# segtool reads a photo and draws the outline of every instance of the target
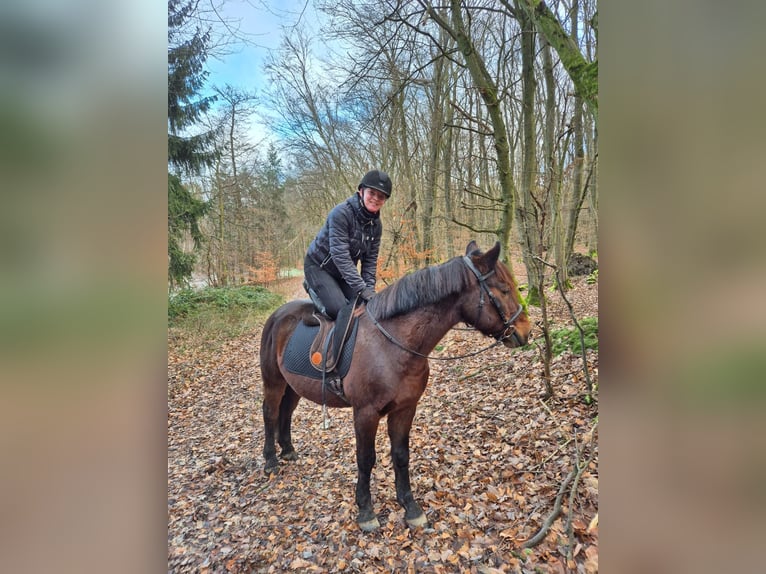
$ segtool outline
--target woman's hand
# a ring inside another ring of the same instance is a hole
[[[375,290],[369,287],[365,287],[359,294],[360,298],[364,300],[365,301],[369,301],[375,294]]]

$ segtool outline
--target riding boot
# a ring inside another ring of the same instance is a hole
[[[310,298],[314,306],[314,313],[310,315],[305,315],[302,317],[303,323],[309,326],[316,326],[320,325],[319,318],[315,315],[318,313],[329,320],[333,320],[326,314],[326,308],[319,298],[316,292],[310,287],[304,278],[303,286]]]
[[[339,361],[343,346],[348,336],[350,323],[351,323],[356,301],[354,300],[342,308],[339,312],[335,323],[335,327],[333,331],[332,352],[331,356],[334,361]]]
[[[323,315],[328,316],[326,308],[317,294],[314,289],[309,286],[308,282],[304,278],[303,285],[305,290],[309,296],[317,312]]]

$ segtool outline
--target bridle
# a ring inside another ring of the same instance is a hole
[[[474,328],[480,318],[484,302],[484,294],[486,293],[499,315],[503,323],[503,327],[495,333],[489,334],[499,342],[516,334],[514,323],[523,311],[523,307],[520,303],[517,309],[513,315],[507,319],[501,305],[486,283],[487,278],[495,273],[495,269],[492,269],[485,274],[481,274],[467,255],[462,258],[465,264],[468,268],[476,277],[480,286],[480,298],[477,313],[477,317],[473,324]]]
[[[517,342],[521,345],[523,344],[516,333],[514,323],[523,311],[523,306],[519,303],[518,308],[508,320],[499,302],[486,284],[486,279],[496,272],[494,268],[485,274],[481,274],[468,256],[463,256],[463,261],[476,277],[480,286],[480,297],[476,321],[473,325],[465,323],[474,328],[480,318],[484,302],[484,294],[486,293],[503,322],[503,326],[498,332],[490,334],[496,341],[488,346],[468,354],[449,357],[437,357],[425,355],[402,344],[381,325],[366,306],[365,311],[375,326],[389,341],[403,350],[420,357],[436,360],[455,360],[475,356],[500,344],[507,338],[516,337]]]

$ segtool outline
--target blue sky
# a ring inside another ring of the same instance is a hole
[[[232,22],[244,36],[248,38],[248,43],[240,42],[234,52],[219,58],[209,58],[206,67],[209,73],[207,87],[230,85],[240,90],[259,92],[264,88],[263,67],[269,52],[279,46],[283,30],[292,27],[299,21],[304,24],[317,21],[319,17],[313,7],[313,0],[225,0],[222,6],[223,18]],[[257,118],[253,118],[252,136],[256,141],[263,138],[266,133],[257,124]]]
[[[249,45],[240,42],[236,52],[217,58],[208,58],[209,83],[219,85],[228,84],[246,89],[258,87],[252,84],[259,78],[261,69],[268,50],[276,48],[279,43],[282,29],[289,16],[278,15],[271,9],[240,0],[227,0],[223,7],[223,17],[231,20],[241,33],[249,39]]]

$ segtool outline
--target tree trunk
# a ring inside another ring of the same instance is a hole
[[[556,16],[547,6],[543,0],[517,0],[516,5],[522,9],[527,16],[533,20],[537,29],[556,50],[563,66],[572,80],[578,95],[583,98],[595,119],[598,115],[598,61],[588,62],[583,55],[575,39],[566,32]]]
[[[398,204],[406,206],[403,211],[398,229],[399,237],[394,237],[392,244],[392,258],[397,242],[400,248],[405,245],[410,238],[405,236],[411,231],[414,243],[413,248],[422,244],[421,226],[417,224],[417,211],[418,203],[414,176],[410,160],[411,155],[405,108],[405,95],[403,90],[399,90],[398,95],[395,99],[396,105],[394,115],[398,123],[398,128],[396,132],[399,136],[399,143],[401,151],[401,171],[404,176],[404,181],[395,184],[405,199]],[[396,85],[400,85],[401,81],[397,74]],[[406,224],[411,216],[413,225]],[[410,209],[412,205],[413,215],[409,215]]]
[[[552,254],[557,268],[565,269],[567,255],[565,247],[565,241],[564,218],[562,212],[562,179],[559,164],[555,133],[555,121],[557,114],[555,95],[555,82],[553,72],[553,62],[550,45],[546,40],[542,39],[543,74],[546,86],[545,125],[544,147],[546,162],[545,176],[548,198],[548,221],[550,221],[550,227],[546,240],[549,249],[548,253]],[[563,278],[566,282],[566,274]]]
[[[224,251],[225,241],[225,210],[224,191],[220,184],[220,180],[216,176],[218,192],[218,210],[217,214],[218,218],[218,248],[219,252],[217,257],[218,265],[217,275],[220,286],[228,286],[229,274],[225,250]]]
[[[510,154],[507,131],[498,94],[498,88],[483,59],[474,46],[462,17],[460,0],[450,0],[451,25],[442,18],[431,5],[427,7],[430,16],[453,37],[463,57],[472,80],[482,98],[488,112],[493,131],[493,140],[496,153],[498,173],[501,187],[501,201],[502,211],[499,225],[496,231],[504,252],[508,250],[512,225],[512,216],[514,209],[515,186],[510,166]]]
[[[444,195],[444,209],[446,222],[451,222],[454,217],[453,207],[452,188],[453,139],[454,130],[447,128],[446,135],[446,139],[444,143],[443,163]],[[453,238],[453,234],[449,232],[448,224],[444,226],[447,230],[445,236],[445,254],[447,258],[451,257],[456,254]],[[451,125],[454,118],[454,109],[450,106],[446,106],[444,121],[446,125]],[[451,99],[455,101],[455,89],[453,86]]]
[[[534,198],[537,169],[537,153],[535,131],[535,111],[534,107],[536,86],[534,71],[535,41],[533,22],[519,11],[519,21],[521,29],[522,81],[522,167],[519,190],[519,200],[516,212],[523,246],[522,254],[528,276],[529,294],[529,302],[536,304],[544,294],[540,291],[544,270],[536,257],[542,258],[542,231],[545,227],[545,215],[540,203]]]
[[[438,192],[438,167],[443,148],[444,105],[447,99],[445,94],[444,75],[445,59],[440,57],[434,63],[434,69],[431,92],[432,96],[431,101],[429,139],[429,154],[426,175],[426,191],[421,212],[423,231],[423,241],[422,250],[424,258],[423,265],[430,265],[434,259],[433,246],[434,248],[433,231],[434,200]],[[445,35],[444,30],[441,35]]]
[[[572,186],[572,191],[568,214],[566,230],[566,260],[568,261],[574,251],[574,247],[581,208],[586,190],[584,186],[583,177],[585,165],[583,113],[583,98],[576,93],[574,104],[574,113],[572,121],[574,150]],[[579,0],[574,0],[572,8],[572,38],[575,42],[579,42]],[[566,273],[567,269],[566,264],[559,270],[562,275]]]

